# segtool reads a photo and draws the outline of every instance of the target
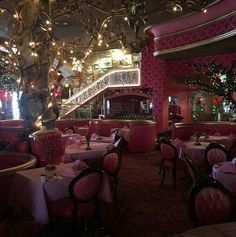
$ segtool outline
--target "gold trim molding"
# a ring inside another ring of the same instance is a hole
[[[174,53],[179,52],[185,50],[191,49],[202,46],[213,43],[229,38],[236,35],[236,29],[235,29],[231,31],[208,39],[196,42],[186,45],[173,48],[169,49],[164,49],[159,51],[155,51],[153,54],[154,56],[158,56],[166,54]]]
[[[217,18],[205,23],[189,28],[182,30],[177,31],[172,33],[165,34],[160,36],[155,37],[154,40],[155,41],[169,37],[178,35],[179,34],[188,32],[194,30],[207,26],[213,23],[218,22],[232,16],[236,14],[236,10],[233,11],[223,16]]]

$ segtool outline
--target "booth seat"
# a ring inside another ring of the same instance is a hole
[[[156,137],[157,131],[156,126],[156,122],[148,120],[128,120],[106,119],[83,120],[73,119],[63,119],[61,120],[57,120],[55,124],[58,129],[63,132],[65,128],[74,127],[74,126],[81,127],[88,126],[90,135],[94,133],[98,134],[102,136],[110,136],[111,132],[111,129],[118,128],[130,128],[130,137],[128,143],[128,147],[131,152],[145,152],[154,151],[156,144]]]
[[[71,119],[59,119],[61,120],[56,120],[55,125],[57,129],[58,127],[59,131],[64,132],[65,130],[65,129],[69,128],[80,127],[89,126],[89,120],[87,119],[82,120],[81,118],[81,120]]]
[[[196,132],[198,132],[202,134],[206,132],[210,135],[216,135],[214,134],[225,135],[234,134],[236,137],[236,123],[228,122],[205,122],[203,123],[184,124],[182,123],[175,123],[173,127],[172,138],[173,139],[178,138],[185,141],[189,140],[192,135]]]
[[[112,129],[117,128],[126,128],[130,129],[130,135],[128,143],[128,147],[131,152],[147,152],[155,150],[157,129],[156,128],[156,122],[149,120],[128,120],[106,119],[96,119],[92,120],[84,119],[62,119],[60,120],[56,120],[55,125],[60,132],[64,133],[66,128],[84,127],[88,127],[90,135],[94,133],[103,136],[110,136]],[[22,122],[21,120],[0,121],[0,139],[8,144],[10,144],[16,140],[19,134],[23,131],[21,126]],[[31,149],[34,151],[35,144],[31,142]],[[5,125],[1,127],[1,121]],[[38,153],[34,154],[37,156]]]

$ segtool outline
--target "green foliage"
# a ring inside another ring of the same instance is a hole
[[[10,68],[12,67],[4,61],[1,60],[0,63],[0,90],[15,91],[17,91],[18,87],[17,78],[16,70],[15,72],[14,68]]]
[[[213,95],[215,95],[220,96],[229,101],[233,101],[232,95],[234,94],[232,93],[236,91],[236,65],[233,63],[232,67],[228,70],[217,62],[213,61],[212,63],[206,64],[187,64],[190,66],[195,70],[194,75],[195,76],[189,77],[187,78],[186,82],[188,85],[197,86],[201,91],[205,91]]]

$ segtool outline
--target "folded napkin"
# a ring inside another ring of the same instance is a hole
[[[84,168],[88,167],[86,163],[80,160],[75,160],[77,161],[74,161],[71,165],[72,168],[78,170],[80,170]]]
[[[66,167],[68,168],[63,169],[60,173],[61,176],[66,177],[75,177],[76,175],[76,174],[75,170],[71,167]]]
[[[173,140],[173,144],[178,148],[186,148],[187,147],[184,143],[183,141],[182,141],[178,138],[177,138]]]
[[[95,133],[94,132],[91,136],[91,140],[96,140],[99,136]]]

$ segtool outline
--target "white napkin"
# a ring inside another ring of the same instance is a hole
[[[178,148],[186,148],[187,147],[184,143],[183,141],[178,138],[176,138],[175,140],[174,138],[173,144]]]
[[[218,169],[219,172],[224,173],[235,173],[236,175],[236,166],[234,165],[230,162],[226,162],[222,164]]]

